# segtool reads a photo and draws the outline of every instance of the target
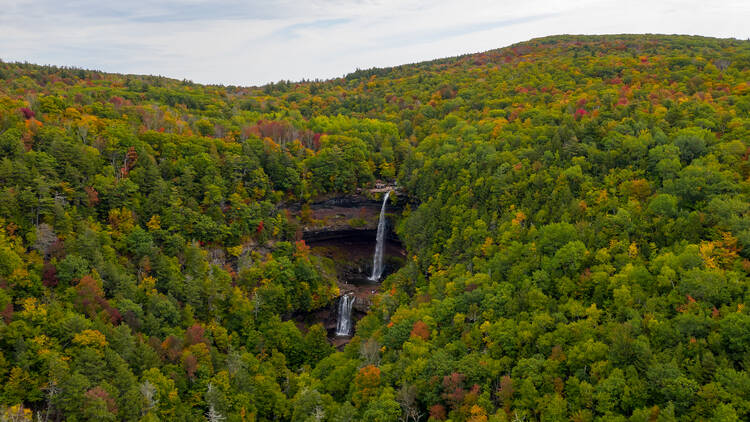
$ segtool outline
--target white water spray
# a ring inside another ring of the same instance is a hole
[[[336,332],[336,336],[347,336],[351,335],[351,312],[355,299],[354,295],[348,294],[340,297],[339,302],[338,316]]]
[[[373,259],[373,269],[372,274],[369,278],[370,281],[379,281],[383,272],[383,263],[384,245],[386,224],[385,215],[386,207],[390,192],[389,190],[385,195],[383,201],[378,222],[375,251]]]

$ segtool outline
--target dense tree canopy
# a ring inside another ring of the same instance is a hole
[[[1,415],[52,420],[405,421],[594,421],[729,421],[750,419],[750,200],[750,42],[694,36],[551,36],[484,53],[383,69],[360,70],[343,78],[248,88],[198,85],[187,81],[15,63],[0,63],[0,403]],[[338,353],[329,345],[322,326],[297,327],[289,315],[329,306],[339,293],[326,261],[295,240],[300,222],[282,208],[286,202],[306,203],[327,194],[348,193],[379,180],[397,180],[408,203],[396,229],[407,250],[408,263],[388,278],[351,342]]]

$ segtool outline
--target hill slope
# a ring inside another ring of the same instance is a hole
[[[248,88],[195,85],[187,81],[0,62],[0,385],[0,404],[8,413],[30,411],[53,420],[367,420],[693,420],[737,420],[750,418],[750,311],[746,308],[750,267],[750,165],[750,42],[679,36],[552,36],[489,52],[385,69],[361,70],[339,79]],[[305,202],[370,186],[377,179],[398,181],[410,201],[396,229],[408,252],[408,264],[384,281],[382,292],[343,353],[332,350],[320,325],[300,330],[287,316],[331,305],[339,290],[325,269],[330,265],[294,237],[303,220],[279,210],[283,202]]]

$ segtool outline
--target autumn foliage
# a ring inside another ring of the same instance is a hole
[[[189,81],[0,61],[0,419],[66,420],[389,421],[749,421],[750,307],[750,42],[736,39],[648,35],[545,37],[486,52],[388,68],[362,69],[332,80],[272,83],[259,87],[201,85]],[[369,191],[381,181],[396,187],[387,208],[389,239],[399,238],[386,258],[389,273],[356,308],[353,338],[332,338],[338,295],[371,264],[371,239],[364,258],[347,259],[307,234],[340,229],[354,236],[370,232],[371,210],[381,207]],[[339,205],[358,218],[340,218]]]

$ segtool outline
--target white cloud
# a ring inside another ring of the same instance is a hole
[[[750,15],[750,2],[734,0],[708,2],[688,0],[574,1],[539,0],[513,1],[380,0],[242,1],[169,0],[160,2],[137,0],[127,2],[34,0],[18,1],[0,0],[0,58],[47,64],[72,65],[115,72],[158,74],[205,83],[256,84],[283,79],[297,80],[340,76],[357,68],[394,65],[496,48],[535,37],[565,33],[679,33],[748,39],[750,30],[745,21]]]

